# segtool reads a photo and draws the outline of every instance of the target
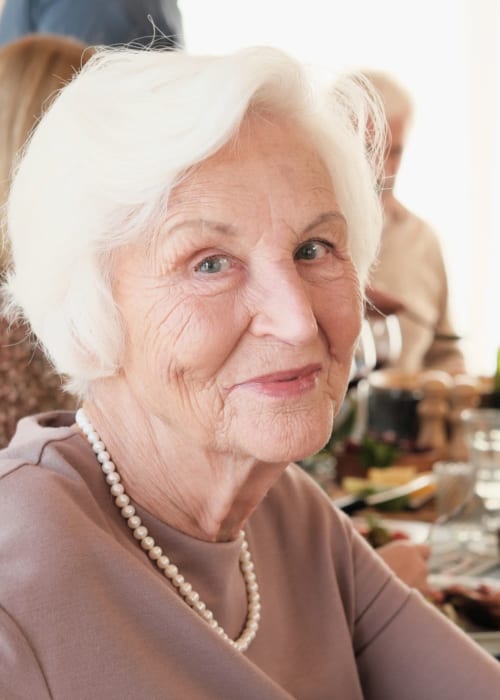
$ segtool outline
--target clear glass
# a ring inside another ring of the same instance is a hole
[[[485,530],[498,536],[500,532],[500,409],[481,408],[463,411],[462,418],[466,426],[469,450],[469,461],[477,470],[476,493],[482,499],[485,511],[484,520]]]

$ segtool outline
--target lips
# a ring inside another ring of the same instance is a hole
[[[259,376],[246,381],[245,384],[272,384],[277,383],[292,382],[311,375],[317,374],[321,369],[321,364],[316,363],[305,366]]]
[[[322,368],[322,363],[312,363],[298,368],[294,368],[257,376],[233,386],[231,390],[247,390],[266,397],[280,400],[297,398],[306,394],[314,390],[317,385]]]

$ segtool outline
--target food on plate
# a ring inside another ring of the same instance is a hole
[[[403,485],[409,482],[417,476],[417,469],[413,466],[399,466],[396,465],[388,467],[372,467],[367,470],[367,478],[374,486],[390,487]]]
[[[355,526],[358,532],[370,543],[372,547],[377,548],[397,540],[406,540],[411,539],[404,531],[390,528],[390,529],[375,516],[368,515],[364,523],[355,522]]]
[[[346,493],[351,495],[362,496],[407,484],[417,477],[427,475],[431,472],[419,472],[415,466],[402,466],[397,465],[390,467],[378,468],[374,467],[367,470],[365,478],[346,476],[342,481],[341,487]],[[378,506],[379,509],[395,511],[403,509],[408,506],[413,509],[418,508],[434,496],[436,486],[432,483],[407,496],[398,498]]]
[[[441,611],[462,627],[470,630],[471,623],[475,628],[494,630],[500,630],[500,590],[495,590],[485,585],[479,585],[475,588],[458,584],[454,584],[437,591],[433,601]]]

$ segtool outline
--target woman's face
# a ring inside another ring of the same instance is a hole
[[[123,315],[126,343],[121,372],[145,413],[156,417],[175,438],[201,449],[270,461],[297,460],[319,450],[329,437],[333,418],[342,400],[350,368],[352,351],[360,328],[360,293],[356,272],[350,256],[346,227],[328,172],[304,132],[290,124],[252,116],[245,121],[238,139],[202,163],[171,192],[166,218],[154,247],[139,243],[120,249],[114,269],[114,295]]]

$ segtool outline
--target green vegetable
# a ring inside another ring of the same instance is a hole
[[[366,469],[373,467],[388,467],[395,463],[399,455],[398,449],[394,444],[378,441],[370,437],[366,436],[361,443],[360,458],[361,466]]]

